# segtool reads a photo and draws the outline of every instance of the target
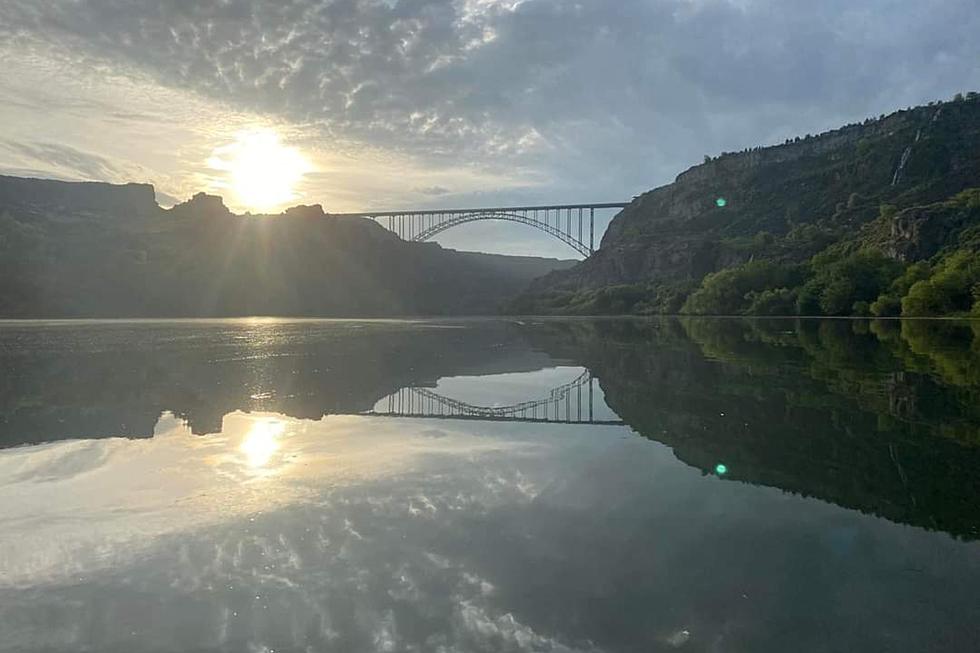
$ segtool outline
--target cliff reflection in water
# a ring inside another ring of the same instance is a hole
[[[610,407],[640,434],[668,445],[680,460],[711,474],[722,461],[728,479],[775,487],[924,528],[942,530],[966,539],[980,538],[980,475],[980,324],[976,322],[875,322],[840,320],[733,320],[689,319],[648,322],[603,322],[556,325],[539,342],[551,342],[552,351],[579,350],[578,357],[600,381]]]
[[[980,327],[979,323],[668,319],[651,321],[589,320],[418,322],[223,321],[7,324],[0,327],[0,445],[9,446],[72,438],[151,437],[162,413],[173,413],[196,434],[219,433],[225,416],[238,411],[256,411],[314,420],[326,415],[380,412],[408,390],[430,401],[433,395],[488,409],[498,418],[502,408],[545,400],[563,386],[569,416],[582,416],[582,394],[594,389],[595,421],[623,421],[640,435],[667,444],[679,459],[709,475],[723,463],[726,479],[779,488],[886,518],[971,539],[980,538],[980,478]],[[481,399],[479,382],[469,387],[459,378],[518,383],[516,375],[529,374],[534,383],[503,399],[498,388]],[[261,458],[272,443],[256,441],[252,457]],[[506,419],[533,418],[530,412],[513,411]],[[578,377],[591,375],[588,386]]]

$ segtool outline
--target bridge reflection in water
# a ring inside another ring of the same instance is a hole
[[[553,388],[543,397],[530,399],[507,405],[481,405],[446,396],[430,388],[413,386],[402,388],[379,401],[373,410],[364,414],[377,416],[488,421],[505,421],[572,424],[623,425],[624,421],[604,419],[602,413],[597,416],[596,403],[596,390],[591,372],[585,370],[571,381]]]

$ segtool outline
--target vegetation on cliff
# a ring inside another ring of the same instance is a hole
[[[980,316],[980,96],[974,93],[945,102],[907,110],[817,136],[792,140],[781,146],[723,154],[681,174],[674,183],[640,196],[613,221],[598,252],[580,265],[541,279],[508,307],[517,313],[771,315]]]

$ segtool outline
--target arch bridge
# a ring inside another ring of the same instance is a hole
[[[498,220],[523,224],[535,228],[560,240],[584,256],[588,256],[595,251],[595,214],[596,210],[622,209],[629,204],[623,202],[581,204],[501,207],[461,209],[389,211],[335,214],[348,217],[362,217],[372,219],[405,240],[418,242],[425,241],[450,228],[475,221]]]

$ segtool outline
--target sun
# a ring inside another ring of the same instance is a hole
[[[296,198],[295,187],[311,169],[310,161],[296,148],[284,145],[275,131],[270,129],[255,129],[239,132],[232,143],[215,149],[208,163],[211,168],[225,173],[225,180],[222,185],[227,186],[234,193],[236,202],[249,210],[264,211],[277,209]]]

